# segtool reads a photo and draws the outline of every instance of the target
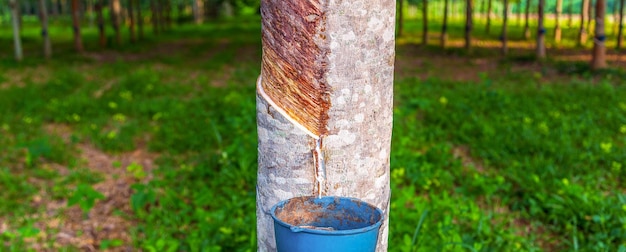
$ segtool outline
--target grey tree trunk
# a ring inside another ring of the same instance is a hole
[[[20,30],[19,17],[20,12],[19,11],[19,3],[15,0],[10,0],[9,4],[11,9],[11,16],[13,32],[14,44],[15,59],[18,61],[22,61],[23,57],[22,45],[21,40]]]
[[[315,0],[261,0],[263,54],[261,74],[257,83],[258,167],[257,196],[257,234],[259,251],[275,251],[273,221],[270,215],[270,208],[279,201],[298,196],[315,195],[345,196],[359,198],[384,210],[384,220],[379,232],[377,251],[387,251],[389,199],[389,164],[392,118],[396,0],[333,1]]]
[[[562,0],[557,0],[556,6],[555,21],[555,25],[554,40],[556,44],[559,44],[561,40],[561,36],[562,34],[560,22],[561,22],[562,6]]]
[[[602,69],[607,67],[606,58],[606,47],[605,43],[606,39],[605,26],[605,22],[606,4],[605,0],[596,0],[595,13],[595,32],[593,53],[592,57],[591,68],[595,70]]]
[[[538,6],[538,10],[537,41],[537,58],[539,59],[543,59],[546,57],[545,36],[546,30],[544,26],[544,1],[546,0],[539,0]]]
[[[448,31],[447,33],[448,27],[449,5],[449,1],[451,0],[444,0],[444,10],[442,27],[441,36],[440,40],[441,38],[440,44],[441,42],[441,47],[445,48],[446,46],[447,41],[448,37]]]
[[[583,45],[586,43],[587,39],[587,30],[585,27],[586,22],[584,21],[589,17],[587,17],[589,6],[589,0],[583,0],[581,3],[581,8],[580,19],[581,17],[580,24],[579,35],[579,39],[578,41],[579,45]]]
[[[51,43],[48,31],[48,15],[46,5],[46,0],[39,0],[40,16],[40,20],[42,25],[42,29],[41,33],[44,45],[44,54],[45,58],[50,58],[52,54],[52,50]]]
[[[471,47],[471,35],[473,28],[473,0],[466,0],[465,19],[466,17],[465,32],[465,47],[468,51]]]
[[[620,0],[619,15],[618,33],[617,38],[617,43],[616,47],[617,49],[621,49],[623,41],[623,30],[624,22],[623,18],[624,14],[624,8],[625,0]]]
[[[524,34],[523,34],[525,39],[530,39],[531,34],[530,29],[529,21],[530,17],[530,8],[531,0],[527,0],[526,3],[525,15],[525,19]]]
[[[508,5],[508,0],[503,0],[503,21],[501,37],[502,47],[502,53],[503,55],[507,55],[508,51],[507,40],[507,35],[508,15],[508,9],[509,3]]]
[[[422,13],[423,21],[422,26],[423,24],[422,38],[422,43],[423,45],[427,45],[428,43],[428,0],[422,0],[423,4]]]

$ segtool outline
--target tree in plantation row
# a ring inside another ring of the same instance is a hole
[[[620,0],[619,13],[617,38],[616,48],[619,49],[621,49],[623,41],[623,33],[624,19],[623,21],[624,13],[624,8],[625,0]]]
[[[150,19],[152,23],[152,29],[154,34],[157,35],[159,34],[159,27],[158,8],[158,0],[149,0],[150,2],[151,14]]]
[[[77,0],[72,0],[72,12],[73,26],[74,40],[75,50],[80,53],[84,51],[83,47],[81,34],[80,27],[80,19],[79,14],[80,10],[79,5],[79,1]]]
[[[594,18],[593,17],[594,11],[594,6],[593,1],[595,0],[587,0],[587,5],[588,3],[587,10],[587,17],[586,30],[588,34],[591,33],[592,29],[591,24]]]
[[[578,36],[578,43],[579,45],[583,45],[586,43],[587,39],[587,30],[585,27],[586,22],[585,22],[588,17],[589,0],[583,0],[582,2],[581,0],[580,24]]]
[[[486,16],[487,14],[486,27],[486,34],[488,34],[490,33],[491,21],[492,4],[492,0],[488,0],[487,5],[487,9]]]
[[[596,0],[595,11],[595,29],[594,44],[591,64],[591,68],[595,70],[605,68],[607,67],[606,58],[606,48],[605,43],[606,39],[605,28],[605,22],[606,4],[605,0]]]
[[[530,26],[529,22],[530,18],[530,8],[531,0],[526,0],[525,17],[524,34],[523,33],[524,39],[530,39],[531,34],[530,30]]]
[[[443,0],[444,2],[444,10],[443,17],[441,34],[440,41],[441,47],[445,48],[446,46],[448,35],[448,31],[447,33],[448,27],[449,5],[449,1],[452,1],[450,0]]]
[[[546,55],[545,36],[546,30],[544,26],[544,8],[545,6],[544,1],[546,0],[538,0],[538,19],[537,32],[537,36],[536,55],[538,59],[543,59],[547,56]]]
[[[45,58],[50,58],[52,54],[52,50],[51,43],[48,30],[48,14],[47,10],[46,1],[44,0],[39,0],[39,5],[40,19],[42,27],[41,34],[43,41],[44,45],[43,49]]]
[[[110,0],[110,11],[109,9],[111,22],[114,30],[115,41],[117,45],[121,45],[122,42],[121,37],[121,7],[120,0]]]
[[[137,4],[137,14],[136,12],[137,18],[138,34],[139,40],[142,40],[144,36],[144,32],[143,25],[144,25],[143,21],[142,8],[142,1],[140,0],[136,0]],[[133,1],[135,0],[131,0],[129,1]]]
[[[466,0],[465,17],[465,48],[469,50],[471,47],[471,35],[473,28],[473,0]]]
[[[428,0],[422,0],[423,5],[422,8],[422,17],[423,21],[422,26],[423,24],[422,35],[422,43],[423,45],[427,45],[428,41]]]
[[[21,41],[19,17],[20,13],[19,10],[19,6],[17,0],[10,0],[9,2],[9,6],[11,10],[11,18],[13,31],[14,45],[15,59],[20,62],[23,58],[22,44]]]
[[[508,53],[507,36],[508,15],[508,7],[509,5],[508,0],[503,0],[503,20],[501,36],[502,50],[502,54],[505,55]]]
[[[136,41],[135,24],[133,0],[128,0],[128,15],[130,39],[130,41],[134,43]]]
[[[106,0],[96,0],[95,6],[96,16],[96,20],[98,28],[99,38],[99,43],[102,48],[106,47],[106,42],[107,44],[106,38],[105,27],[105,23],[103,14],[104,2]]]
[[[568,11],[568,27],[572,27],[573,25],[573,14],[574,16],[573,10],[574,4],[574,0],[569,0]]]
[[[197,24],[201,24],[203,21],[204,14],[203,13],[204,8],[203,5],[203,1],[201,0],[192,0],[192,10],[194,18],[194,22]],[[400,0],[401,3],[404,0]]]
[[[561,24],[562,4],[562,0],[556,0],[555,21],[554,39],[555,43],[559,44],[561,40],[562,33],[561,28]]]
[[[257,82],[257,120],[258,142],[257,199],[257,237],[258,251],[276,251],[271,207],[282,200],[302,196],[341,196],[361,199],[383,210],[383,221],[378,234],[377,252],[387,251],[390,194],[389,177],[389,160],[393,111],[394,35],[396,0],[333,1],[311,0],[261,0],[262,30],[262,55],[261,74]],[[335,38],[332,44],[329,38]]]

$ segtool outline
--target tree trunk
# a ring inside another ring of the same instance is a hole
[[[9,4],[11,11],[11,16],[13,32],[15,57],[16,61],[22,61],[23,57],[23,56],[20,31],[19,18],[19,3],[15,0],[10,0]]]
[[[587,0],[588,7],[587,8],[588,13],[587,16],[587,22],[586,27],[587,33],[591,33],[592,31],[591,22],[592,24],[593,18],[593,8],[594,10],[593,0]]]
[[[137,2],[137,11],[136,15],[137,15],[138,34],[139,40],[142,40],[144,37],[144,18],[142,14],[142,0],[136,0]]]
[[[492,3],[492,0],[488,0],[487,7],[487,11],[486,30],[486,34],[488,34],[490,33],[491,21]]]
[[[134,16],[133,1],[135,0],[128,0],[128,10],[129,25],[130,39],[133,44],[136,40],[135,27],[135,20]]]
[[[531,34],[530,29],[529,21],[530,17],[530,8],[531,0],[527,0],[526,2],[525,17],[524,35],[524,39],[530,39]]]
[[[423,45],[427,45],[428,43],[428,0],[422,0],[423,4],[422,9],[423,25],[422,38],[422,43]]]
[[[157,16],[160,32],[164,32],[166,28],[165,15],[165,7],[164,0],[157,0],[158,4],[157,5]]]
[[[110,16],[113,27],[114,28],[115,38],[117,45],[121,45],[122,41],[121,42],[120,20],[121,8],[120,4],[120,0],[110,0]]]
[[[159,26],[158,13],[158,9],[157,4],[158,6],[158,0],[150,0],[151,14],[152,29],[154,34],[157,35],[159,34]]]
[[[448,37],[448,31],[447,33],[448,28],[449,2],[451,0],[444,0],[444,10],[442,27],[441,36],[441,47],[445,48],[446,46],[447,41]]]
[[[471,35],[473,28],[473,0],[466,0],[466,11],[465,15],[466,19],[465,30],[465,47],[468,51],[471,47]]]
[[[503,21],[501,38],[502,46],[502,51],[503,55],[507,55],[508,51],[507,40],[507,32],[508,12],[508,0],[503,0]]]
[[[397,0],[335,1],[307,0],[261,0],[263,55],[261,73],[257,85],[258,165],[257,198],[257,231],[258,251],[276,251],[270,208],[278,202],[293,197],[315,195],[347,196],[361,199],[383,209],[383,223],[379,231],[377,251],[387,251],[388,218],[390,197],[389,178],[389,161],[392,119],[395,8]]]
[[[605,0],[596,0],[595,13],[595,34],[591,68],[595,70],[602,69],[607,67],[606,58],[606,48],[605,43],[606,39],[605,28],[605,21],[606,5]]]
[[[537,41],[537,58],[540,59],[544,59],[546,55],[545,42],[545,36],[546,30],[544,26],[544,1],[546,0],[539,0],[538,6],[538,10]]]
[[[96,16],[96,20],[98,28],[99,36],[99,43],[102,48],[106,47],[106,41],[105,24],[102,10],[104,5],[104,0],[95,0],[97,1],[95,5]]]
[[[574,0],[569,0],[568,11],[568,27],[572,27],[573,25],[573,12]]]
[[[52,54],[52,50],[51,43],[48,30],[48,14],[46,6],[46,0],[39,0],[39,3],[40,19],[42,27],[41,34],[43,40],[44,46],[44,54],[45,58],[50,58]]]
[[[580,24],[579,35],[579,39],[578,41],[579,45],[583,45],[586,43],[587,39],[587,30],[585,27],[586,22],[585,21],[587,18],[589,4],[589,0],[583,0],[581,3],[581,8],[580,19],[581,17]]]
[[[204,15],[203,13],[203,9],[204,9],[202,0],[193,0],[192,9],[195,23],[197,24],[201,24],[203,20]]]
[[[618,16],[619,4],[619,0],[613,0],[613,10],[612,21],[613,19],[612,26],[612,31],[611,29],[612,34],[617,34],[618,24],[617,19],[618,21],[619,15]]]
[[[83,47],[80,29],[79,16],[79,4],[78,0],[72,0],[72,13],[73,23],[74,39],[74,43],[76,51],[80,53],[83,52]]]
[[[617,42],[616,48],[620,50],[623,42],[623,24],[624,8],[625,0],[621,0],[620,2],[619,13],[619,20],[618,29]]]
[[[554,40],[556,44],[559,44],[561,40],[561,30],[560,19],[562,12],[562,0],[557,0],[556,6],[555,21],[555,25]]]

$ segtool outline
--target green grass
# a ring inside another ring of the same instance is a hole
[[[29,76],[0,90],[0,219],[8,220],[9,229],[0,235],[0,251],[24,251],[41,230],[32,225],[44,208],[31,203],[42,189],[56,199],[80,201],[98,200],[87,186],[99,182],[103,175],[87,169],[78,159],[79,144],[88,143],[108,153],[130,152],[142,146],[159,155],[151,182],[133,184],[133,195],[128,199],[134,213],[125,217],[138,223],[132,230],[132,246],[147,251],[256,251],[255,214],[256,159],[255,81],[260,69],[259,18],[248,18],[241,21],[220,21],[200,26],[182,25],[158,37],[150,36],[140,44],[98,49],[95,30],[87,27],[84,41],[91,53],[139,54],[132,62],[104,62],[72,53],[69,32],[59,28],[53,47],[59,50],[49,62],[37,58],[36,23],[26,27],[26,62],[14,63],[8,50],[0,51],[0,81],[13,80],[9,73],[45,70],[45,77]],[[603,72],[590,72],[585,63],[544,62],[542,66],[559,78],[545,78],[541,72],[513,69],[524,60],[512,57],[493,72],[482,73],[479,81],[449,81],[443,71],[435,71],[428,77],[404,76],[396,80],[392,156],[392,193],[389,251],[626,251],[626,196],[623,182],[626,176],[626,88],[623,69],[610,69]],[[466,55],[455,49],[431,50],[435,56],[490,57],[498,54],[485,49]],[[66,125],[72,130],[68,139],[47,132],[44,127],[52,124]],[[160,46],[187,43],[174,52],[149,54]],[[0,33],[0,44],[10,43],[10,31],[4,28]],[[56,163],[68,167],[69,173],[64,176],[49,166]],[[100,243],[100,248],[122,246],[117,239]],[[407,45],[399,45],[397,57],[414,57],[407,54]],[[461,149],[474,165],[455,156]],[[135,165],[133,176],[142,177],[141,167]],[[460,38],[462,25],[450,32]],[[407,30],[419,27],[418,23],[409,23]],[[521,57],[529,51],[515,51]],[[68,252],[80,249],[67,247]]]

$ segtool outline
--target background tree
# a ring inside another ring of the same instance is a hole
[[[574,0],[569,0],[568,2],[568,4],[569,2],[567,11],[568,13],[568,27],[572,27],[573,25],[573,17],[574,13],[573,10],[574,4]]]
[[[74,40],[75,50],[78,52],[83,52],[83,47],[80,28],[80,19],[79,14],[80,10],[79,1],[77,0],[72,0],[72,16],[73,22]]]
[[[509,5],[508,0],[503,0],[503,20],[501,37],[502,49],[502,53],[503,55],[507,55],[508,51],[507,39],[507,35],[508,15],[509,17],[508,9]]]
[[[396,0],[340,1],[329,1],[322,5],[319,0],[261,0],[263,58],[257,93],[258,164],[257,197],[257,234],[259,251],[275,251],[273,224],[269,211],[274,203],[293,197],[318,194],[359,198],[379,207],[385,212],[378,240],[378,251],[386,251],[387,245],[389,200],[389,160],[391,136],[395,39],[394,35]],[[330,51],[330,37],[338,39]],[[368,23],[368,28],[362,29],[362,24]],[[298,26],[297,33],[290,33]],[[292,75],[292,70],[300,72]]]
[[[580,27],[578,35],[578,41],[579,45],[583,45],[586,43],[587,37],[587,30],[585,27],[586,22],[584,21],[589,17],[587,17],[589,5],[589,0],[584,0],[581,2],[580,21]]]
[[[531,34],[530,29],[530,23],[529,25],[530,17],[530,10],[531,0],[526,0],[525,17],[524,34],[523,34],[525,39],[530,39]]]
[[[427,45],[428,43],[428,0],[422,0],[423,5],[422,8],[422,20],[423,18],[422,27],[422,43],[423,45]]]
[[[606,48],[605,43],[606,39],[605,28],[605,22],[606,4],[605,0],[596,0],[595,11],[595,34],[593,52],[592,57],[591,68],[596,70],[598,69],[602,69],[607,67],[606,58]]]
[[[555,22],[554,39],[555,43],[559,44],[561,40],[562,30],[561,32],[561,27],[560,22],[561,24],[562,4],[562,0],[556,0],[555,18]]]
[[[45,58],[50,58],[52,54],[52,50],[51,43],[49,35],[48,26],[48,16],[46,2],[45,0],[39,0],[39,10],[40,14],[39,14],[42,27],[41,34],[43,41],[44,46],[43,50]]]
[[[441,35],[440,39],[441,47],[445,48],[447,42],[448,34],[448,26],[449,6],[449,1],[451,0],[443,0],[444,2],[444,9],[442,25]]]
[[[490,32],[491,22],[492,4],[492,0],[488,0],[487,5],[487,11],[486,16],[487,14],[486,27],[486,33],[489,34]]]
[[[204,15],[203,12],[204,8],[203,6],[203,2],[200,0],[193,0],[192,5],[192,10],[194,18],[195,23],[198,24],[202,23]],[[403,0],[399,0],[401,1]]]
[[[19,7],[19,3],[15,0],[10,0],[9,4],[11,11],[11,16],[13,35],[14,45],[15,59],[20,62],[23,58],[22,46],[20,33],[19,14],[20,16]]]
[[[470,50],[471,46],[471,35],[473,28],[473,0],[466,0],[465,17],[465,48]]]
[[[620,0],[619,13],[618,27],[617,40],[616,48],[620,50],[623,42],[623,26],[624,22],[623,18],[624,14],[624,8],[625,0]]]
[[[542,59],[546,57],[545,36],[546,30],[544,26],[544,6],[545,8],[544,1],[546,0],[539,0],[538,3],[538,14],[537,35],[537,46],[536,44],[537,57],[538,59]]]
[[[142,10],[142,2],[141,0],[137,0],[137,16],[138,34],[139,40],[142,40],[144,36],[144,31],[143,27],[144,22],[142,13],[141,8]],[[134,0],[130,0],[132,1]]]
[[[114,31],[115,40],[117,45],[121,45],[122,42],[121,37],[120,25],[121,21],[121,7],[120,0],[110,0],[110,11],[109,9],[111,21]]]
[[[95,5],[96,17],[99,35],[99,43],[101,47],[105,47],[107,42],[106,41],[105,24],[103,14],[104,0],[95,0],[97,1]]]
[[[133,2],[135,0],[128,0],[128,20],[130,37],[130,41],[134,43],[135,42],[136,42],[135,23],[134,13]]]

